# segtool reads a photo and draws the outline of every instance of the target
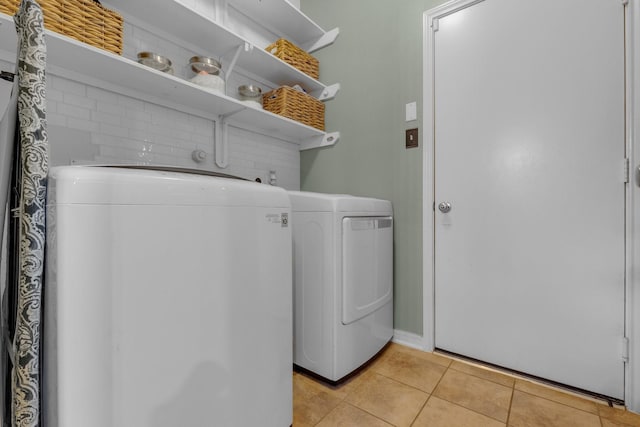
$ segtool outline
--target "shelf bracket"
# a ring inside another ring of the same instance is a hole
[[[229,166],[228,153],[228,127],[227,118],[247,109],[245,108],[241,108],[237,110],[223,115],[219,115],[215,121],[214,119],[215,124],[214,133],[214,156],[216,165],[223,169]]]
[[[239,45],[236,50],[232,59],[228,67],[227,66],[227,71],[225,75],[225,83],[227,82],[231,75],[238,59],[242,51],[249,52],[253,51],[253,45],[247,42],[243,42],[245,43]]]
[[[335,41],[339,34],[339,28],[335,28],[329,31],[328,31],[318,39],[302,46],[307,52],[311,53],[315,51],[325,47],[335,42]]]
[[[302,151],[317,148],[335,145],[339,141],[340,137],[340,132],[334,132],[332,133],[327,133],[323,135],[312,137],[302,141],[299,150]]]
[[[325,101],[333,99],[336,95],[337,93],[340,89],[340,85],[341,84],[338,83],[328,86],[317,95],[317,99],[320,101]]]

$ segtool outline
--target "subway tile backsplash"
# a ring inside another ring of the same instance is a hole
[[[270,171],[276,171],[277,185],[292,190],[299,189],[299,146],[290,142],[228,125],[228,167],[222,169],[215,164],[214,151],[215,122],[194,111],[181,111],[181,107],[172,105],[171,100],[159,100],[139,99],[125,90],[110,85],[86,84],[69,77],[62,71],[55,69],[47,73],[47,122],[50,147],[50,162],[52,166],[70,164],[126,164],[167,165],[223,172],[252,180],[259,178],[265,183],[269,182]],[[201,52],[195,52],[155,35],[148,30],[125,23],[125,43],[123,56],[134,60],[138,51],[150,50],[170,57],[174,61],[175,76],[189,79],[188,58]],[[266,91],[273,87],[271,82],[260,81],[238,69],[228,81],[227,94],[234,97],[237,85],[248,83],[259,84]],[[206,152],[206,160],[200,164],[191,159],[194,149]],[[5,59],[0,61],[1,70],[14,70],[14,66]]]

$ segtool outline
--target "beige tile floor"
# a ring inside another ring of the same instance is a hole
[[[594,400],[485,368],[436,354],[427,353],[392,343],[366,369],[339,386],[330,386],[299,372],[293,373],[294,394],[294,427],[318,426],[371,427],[407,426],[426,427],[605,427],[640,427],[640,416],[618,408],[611,408],[604,402]]]

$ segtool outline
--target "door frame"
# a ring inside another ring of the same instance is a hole
[[[626,189],[626,214],[625,329],[625,333],[629,341],[628,362],[625,366],[625,401],[629,410],[640,413],[640,41],[640,0],[618,0],[627,7],[625,36],[627,49],[626,56],[626,147],[630,171],[630,181]],[[434,21],[485,0],[452,0],[423,13],[423,125],[424,129],[423,148],[423,328],[421,347],[427,351],[433,351],[435,347],[435,280],[434,276],[435,254],[434,241],[435,233],[435,156],[434,133],[434,59],[433,54],[434,38],[431,29]]]

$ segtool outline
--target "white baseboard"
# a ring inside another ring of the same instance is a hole
[[[400,330],[394,330],[394,334],[392,340],[392,342],[409,347],[425,351],[426,347],[423,337],[419,335],[412,333]]]

